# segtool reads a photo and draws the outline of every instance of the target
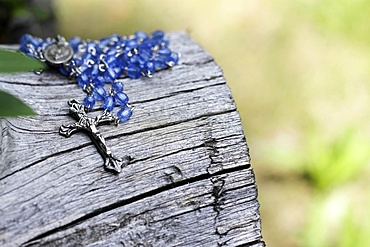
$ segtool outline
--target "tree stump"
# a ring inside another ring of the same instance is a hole
[[[131,163],[119,175],[103,170],[103,161],[89,137],[81,132],[68,139],[58,134],[60,124],[74,122],[69,114],[67,102],[71,97],[82,100],[83,94],[75,82],[67,79],[54,71],[44,71],[40,76],[30,72],[0,75],[0,90],[8,91],[22,99],[39,114],[34,117],[0,119],[0,246],[247,246],[260,247],[265,245],[262,240],[259,209],[255,179],[239,115],[221,70],[210,56],[184,32],[170,33],[171,48],[182,55],[179,64],[173,68],[156,73],[153,77],[134,80],[127,78],[121,78],[135,113],[129,121],[118,126],[100,126],[100,131],[116,156],[128,155],[132,157]]]

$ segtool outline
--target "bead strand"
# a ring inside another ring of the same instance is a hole
[[[116,114],[119,118],[121,122],[127,121],[133,113],[128,105],[129,98],[124,92],[123,84],[116,80],[121,77],[126,76],[133,79],[137,79],[143,76],[150,77],[157,71],[171,67],[178,63],[179,55],[168,48],[169,40],[163,31],[158,30],[149,35],[144,32],[139,31],[132,35],[127,37],[114,34],[96,41],[84,40],[78,37],[71,38],[67,43],[63,38],[59,36],[55,39],[48,38],[44,40],[27,34],[21,38],[20,51],[43,62],[46,62],[44,55],[46,48],[52,44],[63,42],[73,50],[73,54],[71,59],[58,65],[54,64],[64,76],[76,79],[77,83],[87,95],[83,100],[83,104],[87,110],[92,110],[97,100],[101,101],[103,110],[111,112],[117,106],[121,107]],[[111,85],[110,89],[106,91],[107,83]]]

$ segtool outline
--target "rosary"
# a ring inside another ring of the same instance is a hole
[[[130,36],[120,36],[115,34],[97,41],[85,40],[75,37],[67,41],[61,35],[54,38],[41,39],[27,34],[22,36],[20,44],[20,51],[25,54],[47,64],[48,66],[58,69],[61,74],[76,81],[86,95],[82,102],[75,99],[69,100],[70,112],[77,121],[72,124],[64,124],[60,127],[59,134],[68,137],[79,131],[84,131],[89,135],[104,160],[104,166],[107,170],[118,173],[129,164],[131,158],[127,155],[121,158],[114,157],[97,127],[103,124],[113,124],[117,125],[128,120],[132,114],[132,110],[128,103],[129,99],[124,92],[124,85],[116,79],[125,76],[133,79],[137,79],[143,76],[150,77],[157,71],[174,66],[178,62],[179,54],[171,51],[168,47],[169,43],[168,38],[163,31],[156,31],[149,35],[140,31]],[[97,102],[101,102],[102,113],[93,118],[88,116],[88,112],[92,109]],[[115,108],[120,108],[116,112]]]

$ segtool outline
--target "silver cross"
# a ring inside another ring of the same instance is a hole
[[[71,124],[61,126],[59,132],[62,136],[69,137],[79,131],[83,131],[88,133],[104,160],[104,165],[106,169],[117,173],[121,172],[122,168],[128,165],[131,158],[127,155],[120,159],[113,156],[110,149],[106,144],[105,140],[97,128],[98,125],[105,124],[113,124],[117,125],[119,122],[119,118],[107,111],[105,111],[101,114],[93,118],[88,117],[84,107],[79,101],[73,99],[68,102],[70,107],[70,111],[78,121],[78,122]]]

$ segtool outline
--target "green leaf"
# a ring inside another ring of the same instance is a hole
[[[28,106],[20,100],[12,95],[6,92],[2,91],[0,91],[0,116],[3,117],[12,117],[19,116],[32,115],[36,115],[36,113]]]
[[[0,72],[8,73],[13,72],[18,72],[34,70],[43,68],[44,66],[42,63],[35,59],[28,57],[20,52],[3,49],[0,49]]]

